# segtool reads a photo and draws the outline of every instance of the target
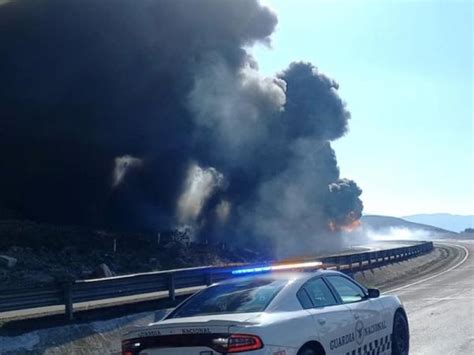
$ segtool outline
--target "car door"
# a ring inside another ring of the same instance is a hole
[[[322,277],[315,277],[304,284],[297,294],[299,300],[303,307],[311,314],[313,321],[316,337],[326,351],[326,354],[345,354],[353,348],[355,343],[354,323],[352,314],[348,306],[340,303],[326,282]]]
[[[360,285],[348,277],[341,275],[329,275],[325,277],[341,303],[349,307],[352,315],[355,333],[355,342],[357,346],[354,350],[358,352],[360,347],[362,353],[369,352],[373,350],[378,350],[385,341],[384,336],[387,325],[382,318],[382,314],[383,306],[379,299],[375,298],[368,298],[366,290]]]

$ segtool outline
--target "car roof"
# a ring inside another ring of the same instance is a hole
[[[220,285],[229,285],[243,283],[262,280],[281,280],[286,281],[283,287],[274,297],[263,312],[265,313],[284,312],[302,310],[301,305],[296,296],[296,294],[302,285],[312,278],[325,275],[342,275],[342,273],[334,270],[329,270],[317,269],[319,270],[303,271],[296,271],[292,272],[284,271],[277,271],[240,275],[224,281],[218,282],[209,287],[217,287]],[[205,292],[204,288],[201,292]]]

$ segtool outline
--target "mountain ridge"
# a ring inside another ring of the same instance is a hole
[[[431,225],[440,228],[455,232],[461,232],[468,228],[474,228],[474,215],[462,215],[446,213],[432,213],[428,214],[417,214],[400,217],[403,219],[410,222]]]
[[[374,229],[382,229],[395,227],[396,228],[406,228],[416,230],[422,230],[431,232],[439,234],[452,233],[452,231],[426,224],[412,222],[401,218],[389,216],[377,215],[365,215],[361,218],[361,222],[363,226],[367,226]]]

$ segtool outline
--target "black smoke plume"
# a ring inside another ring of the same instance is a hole
[[[246,49],[258,42],[268,42],[278,20],[274,13],[254,0],[142,0],[13,0],[0,5],[0,203],[27,218],[49,222],[101,226],[117,229],[154,230],[184,225],[192,226],[200,239],[237,241],[242,243],[268,239],[302,241],[331,229],[344,228],[360,218],[362,209],[361,191],[354,182],[340,178],[336,158],[329,142],[344,135],[350,115],[337,93],[338,85],[308,63],[293,63],[275,78],[267,78],[259,74],[257,65]]]

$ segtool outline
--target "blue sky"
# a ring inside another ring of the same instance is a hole
[[[261,71],[270,76],[286,67],[293,60],[309,61],[340,84],[339,92],[352,115],[349,134],[332,144],[337,154],[342,176],[356,180],[363,190],[365,213],[399,216],[418,213],[444,212],[462,214],[474,214],[473,79],[473,0],[421,1],[402,1],[374,0],[370,1],[304,0],[267,0],[263,2],[275,10],[280,21],[272,39],[271,49],[260,45],[253,49]]]

